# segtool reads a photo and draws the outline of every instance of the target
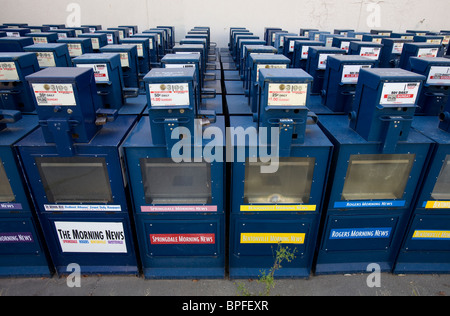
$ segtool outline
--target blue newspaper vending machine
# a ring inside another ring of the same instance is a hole
[[[410,60],[411,71],[425,76],[427,79],[418,100],[418,107],[415,113],[431,116],[438,116],[443,112],[449,98],[450,78],[450,60],[446,58],[420,58],[412,57]]]
[[[50,254],[58,274],[66,274],[68,264],[75,263],[80,265],[82,274],[139,274],[131,226],[132,218],[129,212],[126,196],[123,156],[121,146],[123,141],[137,120],[137,116],[117,116],[117,110],[100,108],[93,69],[71,67],[67,68],[61,67],[42,70],[27,77],[37,110],[40,128],[16,144],[21,158]]]
[[[211,111],[199,111],[196,94],[200,93],[194,68],[165,68],[151,70],[145,78],[149,108],[149,116],[144,116],[130,135],[124,145],[139,245],[144,276],[150,279],[208,279],[225,277],[225,181],[224,144],[225,126],[224,117],[217,116]]]
[[[450,272],[450,196],[449,192],[450,138],[449,117],[450,101],[440,116],[423,116],[414,118],[412,127],[433,140],[435,144],[422,189],[410,219],[409,226],[402,245],[396,264],[394,273],[399,274],[414,273],[427,274],[436,273],[441,274]]]
[[[283,263],[283,268],[275,274],[275,278],[309,278],[312,265],[332,148],[332,144],[308,114],[308,105],[311,87],[312,77],[300,69],[261,69],[259,76],[260,104],[254,116],[230,116],[229,141],[233,149],[231,179],[230,257],[230,279],[256,278],[274,265],[275,254],[279,247],[287,247],[295,256],[294,261]],[[249,142],[245,143],[248,136]]]
[[[425,77],[400,69],[361,69],[353,109],[350,115],[350,127],[346,116],[320,116],[319,121],[324,131],[333,142],[335,150],[331,168],[327,208],[322,218],[321,231],[322,236],[317,257],[316,274],[351,273],[366,272],[369,264],[376,263],[380,265],[381,271],[392,271],[407,225],[422,177],[427,165],[432,141],[411,128],[417,102]]]
[[[31,53],[0,53],[0,277],[33,276],[50,276],[49,265],[41,231],[35,213],[34,208],[18,157],[17,150],[13,147],[16,143],[38,128],[38,118],[34,115],[22,115],[21,112],[31,112],[35,109],[31,99],[30,90],[25,80],[25,76],[40,70],[36,55]]]
[[[139,95],[139,90],[135,88],[126,88],[124,82],[120,53],[101,53],[97,54],[84,54],[73,59],[74,66],[81,68],[93,68],[97,88],[97,92],[100,98],[102,104],[102,108],[119,110],[119,115],[141,115],[144,111],[147,105],[146,97],[143,95]]]

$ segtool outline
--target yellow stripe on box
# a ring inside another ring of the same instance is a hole
[[[241,205],[240,209],[242,213],[243,212],[292,212],[315,212],[317,208],[316,205]]]
[[[428,201],[426,205],[426,209],[450,209],[450,201]]]
[[[413,238],[418,239],[450,239],[450,231],[415,231]]]
[[[302,233],[241,233],[241,244],[279,244],[277,243],[286,244],[304,244],[306,234]]]

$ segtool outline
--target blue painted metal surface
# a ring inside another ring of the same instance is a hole
[[[138,274],[138,269],[125,186],[121,146],[126,136],[137,120],[137,116],[117,116],[112,112],[102,108],[98,101],[93,69],[70,68],[48,68],[27,77],[30,87],[34,93],[40,127],[15,145],[19,151],[36,209],[55,269],[60,274],[66,274],[68,265],[72,263],[80,264],[82,274]]]
[[[124,145],[130,186],[144,276],[153,279],[165,278],[174,279],[199,278],[204,279],[225,277],[225,167],[223,152],[225,129],[225,122],[224,118],[198,108],[196,102],[198,90],[194,69],[190,68],[179,69],[165,68],[152,70],[145,78],[148,99],[150,104],[148,117],[143,117]],[[208,152],[206,147],[212,141],[201,137],[206,128],[214,128],[217,143],[216,156]],[[182,132],[184,160],[178,161],[176,155],[181,154],[179,146],[180,137],[172,138],[178,126],[182,129],[177,132]]]
[[[336,148],[331,169],[326,210],[322,218],[321,231],[322,236],[318,253],[315,274],[353,273],[365,272],[369,264],[378,263],[382,271],[392,272],[407,225],[428,161],[433,142],[421,134],[410,128],[421,86],[425,77],[402,70],[376,69],[360,70],[354,106],[349,127],[347,116],[319,116],[319,123]]]
[[[269,166],[260,161],[271,161],[267,147],[277,139],[273,136],[268,136],[269,145],[256,138],[250,137],[248,142],[243,142],[243,137],[231,135],[231,145],[235,148],[232,166],[230,236],[230,279],[256,278],[273,266],[278,246],[287,247],[295,253],[295,259],[288,263],[283,262],[283,268],[275,274],[275,278],[305,278],[309,277],[312,266],[316,242],[332,147],[329,141],[308,115],[308,106],[312,77],[300,69],[261,69],[259,81],[261,102],[254,116],[235,116],[229,118],[231,128],[249,131],[260,128],[258,137],[263,137],[263,127],[279,129],[279,165],[275,173],[261,173],[261,166]],[[275,155],[273,146],[271,156]]]

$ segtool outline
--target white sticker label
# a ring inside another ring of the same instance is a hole
[[[381,49],[380,47],[362,47],[360,52],[360,56],[366,57],[373,60],[378,60],[380,55]]]
[[[381,105],[406,105],[415,104],[418,94],[420,87],[420,82],[415,83],[385,83],[383,89],[380,102]]]
[[[191,54],[197,55],[201,55],[201,53],[199,52],[193,52],[183,51],[179,51],[181,52],[177,52],[174,54],[183,55],[193,55]]]
[[[438,48],[421,48],[423,49],[419,49],[419,51],[417,57],[424,58],[433,58],[437,57],[439,50]]]
[[[121,212],[122,210],[120,205],[80,205],[82,204],[74,205],[63,205],[59,204],[55,205],[49,205],[45,204],[44,207],[45,211],[50,212]]]
[[[127,253],[127,251],[124,228],[122,223],[82,222],[55,222],[55,227],[62,251],[65,253]]]
[[[82,45],[77,43],[67,43],[70,57],[74,57],[81,56],[83,53],[82,49]]]
[[[308,85],[306,84],[269,84],[268,106],[306,106],[306,102]]]
[[[32,84],[33,89],[37,102],[38,106],[77,106],[75,98],[72,84]]]
[[[149,88],[151,101],[151,106],[190,106],[190,96],[189,85],[186,83],[181,83],[179,84],[149,84]]]
[[[20,33],[18,32],[6,32],[7,37],[20,37]]]
[[[154,49],[153,41],[154,40],[150,38],[149,41],[149,49],[152,50]]]
[[[404,35],[400,37],[402,38],[401,39],[409,40],[413,40],[414,39],[414,35],[408,36],[410,35]]]
[[[194,70],[196,69],[196,65],[194,64],[167,64],[166,62],[165,67],[166,68],[193,68]]]
[[[350,46],[350,42],[341,42],[341,49],[346,51],[348,53]]]
[[[34,44],[47,44],[48,42],[46,37],[33,37],[33,40]]]
[[[329,56],[336,56],[336,54],[320,54],[319,57],[318,69],[326,69],[327,65],[327,60]]]
[[[260,69],[286,69],[287,67],[287,65],[285,64],[276,64],[272,65],[258,64],[257,67],[257,72],[256,81],[259,81],[259,77]]]
[[[89,32],[91,33],[95,33],[96,32],[96,28],[89,28]]]
[[[326,47],[332,47],[333,39],[335,38],[331,37],[327,37],[326,43]]]
[[[100,49],[99,40],[98,38],[91,38],[92,45],[94,50],[96,50]]]
[[[442,44],[442,40],[440,39],[428,39],[427,42],[428,43],[440,45]]]
[[[444,45],[449,45],[450,39],[450,35],[446,35],[445,34],[444,39],[442,43]]]
[[[75,34],[77,38],[81,33],[82,35],[83,31],[81,30],[75,30]]]
[[[431,67],[427,81],[427,84],[434,85],[450,85],[450,67],[445,67],[433,66],[435,67]]]
[[[77,64],[76,67],[85,68],[91,68],[93,69],[96,83],[107,82],[109,82],[109,77],[107,64]]]
[[[129,62],[128,53],[120,53],[121,66],[124,67],[129,67]]]
[[[66,39],[68,37],[66,33],[57,33],[58,35],[58,39]]]
[[[302,46],[301,59],[308,59],[309,51],[310,46]]]
[[[108,44],[113,44],[114,42],[113,34],[107,34],[107,40]]]
[[[295,48],[295,40],[291,40],[289,43],[289,52],[294,52]]]
[[[341,83],[346,84],[357,84],[359,78],[359,74],[361,69],[367,69],[372,67],[369,65],[344,65],[343,68],[343,72],[342,76]]]
[[[396,54],[401,55],[403,50],[404,44],[403,42],[397,42],[399,43],[394,43],[393,47],[392,54]]]
[[[137,48],[137,51],[138,57],[144,57],[143,45],[138,43],[137,45],[136,43]]]
[[[373,38],[372,41],[373,43],[377,43],[381,44],[382,43],[382,39],[384,38]]]
[[[18,72],[16,66],[14,62],[0,62],[0,81],[19,81],[19,77]]]
[[[36,52],[36,54],[38,61],[39,65],[41,68],[52,67],[56,67],[56,64],[53,52]]]

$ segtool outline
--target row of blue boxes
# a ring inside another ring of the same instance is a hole
[[[14,35],[0,38],[0,161],[0,276],[37,276],[68,273],[70,263],[79,263],[83,274],[143,274],[147,278],[225,278],[227,269],[230,278],[254,278],[273,265],[277,247],[288,246],[297,256],[276,273],[278,278],[308,278],[312,271],[317,274],[365,272],[369,264],[378,263],[383,271],[398,273],[449,273],[450,201],[447,184],[449,104],[450,60],[436,57],[446,49],[442,44],[416,44],[437,46],[436,56],[428,58],[408,56],[407,71],[394,62],[384,69],[362,42],[344,37],[334,37],[340,46],[331,48],[308,41],[300,35],[266,29],[264,41],[244,28],[230,28],[230,49],[216,49],[208,27],[195,27],[177,45],[174,27],[157,27],[141,34],[157,34],[142,41],[103,46],[99,51],[70,57],[70,64],[43,67],[38,61],[54,50],[49,44],[30,44],[44,50],[30,50],[29,37],[12,37],[28,25],[6,25]],[[349,40],[349,53],[356,44],[355,55],[346,55],[344,39]],[[123,27],[123,37],[132,30],[135,37],[137,28]],[[296,61],[303,60],[307,50],[305,69]],[[284,46],[294,47],[292,52],[286,51]]]

